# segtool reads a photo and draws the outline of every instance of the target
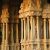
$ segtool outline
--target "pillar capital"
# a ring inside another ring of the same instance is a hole
[[[50,23],[50,18],[48,20]]]
[[[46,18],[45,17],[43,21],[46,22]]]
[[[7,6],[3,6],[2,10],[1,19],[2,19],[1,22],[4,23],[8,22],[9,15],[8,8]]]
[[[25,21],[25,18],[22,19]]]
[[[40,16],[35,17],[38,19],[39,17]]]

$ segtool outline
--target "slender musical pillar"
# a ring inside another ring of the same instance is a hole
[[[23,23],[24,25],[23,20],[22,18],[21,21],[21,50],[23,50],[22,43],[22,42],[24,39],[23,34],[24,36],[23,27]]]
[[[25,17],[24,20],[24,50],[26,49],[25,46],[26,48],[25,44],[26,36],[26,29],[25,31],[26,26]]]
[[[30,30],[29,25],[29,17],[27,17],[27,25],[28,37],[28,42],[29,40],[29,33],[30,35],[29,28]]]
[[[26,40],[26,29],[25,31],[26,27],[26,23],[24,18],[24,40]]]
[[[6,35],[5,46],[5,50],[9,50],[8,45],[8,23],[6,23]]]
[[[31,25],[31,40],[30,38],[31,42],[33,40],[32,36],[33,37],[32,33],[33,35],[33,17],[32,16],[30,17],[31,21],[30,19],[31,23],[30,21]]]
[[[2,31],[2,44],[1,48],[2,46],[1,50],[4,50],[5,49],[4,46],[5,48],[4,44],[5,46],[4,42],[5,44],[5,40],[4,37],[5,39],[5,34],[3,33],[5,33],[4,29],[5,31],[5,26],[3,22]]]
[[[11,23],[11,50],[14,50],[14,44],[13,33],[13,23]]]
[[[49,23],[49,43],[50,41],[50,19],[48,19]],[[50,42],[49,44],[49,50],[50,48]]]
[[[17,19],[16,28],[16,44],[18,49],[17,50],[21,49],[20,48],[19,42],[19,38],[18,35],[19,37],[18,30],[18,23],[19,21]]]
[[[38,50],[40,50],[40,38],[39,35],[40,37],[39,32],[39,17],[37,15],[37,36],[38,46]]]
[[[21,19],[21,43],[23,40],[23,19]]]
[[[33,16],[31,16],[30,19],[31,23],[30,21],[31,25],[31,36],[30,34],[31,38],[31,40],[30,38],[31,42],[31,50],[33,50],[33,42],[32,44],[33,40]]]
[[[44,18],[44,50],[47,50],[46,43],[46,18]]]
[[[8,38],[7,40],[8,34],[7,36],[8,32],[8,29],[7,31],[8,27],[7,25],[9,14],[8,9],[8,5],[3,5],[2,8],[2,13],[1,18],[2,18],[1,22],[3,23],[3,40],[4,46],[3,50],[8,50],[7,45],[7,44],[8,40],[7,42]]]
[[[35,20],[33,16],[33,39],[34,41],[36,36],[35,31]]]
[[[29,29],[29,17],[27,17],[27,30],[28,38],[27,36],[28,40],[28,45],[27,50],[29,49],[30,50],[29,47],[29,41],[30,43],[29,39],[30,41],[29,36],[30,32],[29,31],[30,27]]]

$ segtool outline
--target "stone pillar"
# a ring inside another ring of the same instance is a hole
[[[23,37],[23,19],[21,19],[21,50],[23,49],[22,45]]]
[[[48,19],[49,23],[49,40],[50,38],[50,19]]]
[[[6,35],[5,46],[5,50],[9,50],[8,43],[8,23],[6,23]]]
[[[3,22],[2,31],[2,43],[1,50],[4,50],[5,48],[5,40],[4,37],[5,39],[5,34],[3,33],[5,33],[4,29],[5,31],[5,26]]]
[[[26,29],[26,22],[24,17],[24,42],[26,39],[26,32],[25,27]]]
[[[33,50],[33,42],[32,44],[33,40],[33,16],[30,17],[31,25],[31,36],[30,34],[31,38],[30,40],[31,42],[31,50]]]
[[[16,48],[17,46],[16,50],[19,50],[20,48],[19,39],[18,35],[19,37],[18,28],[18,23],[19,21],[17,19],[16,26]]]
[[[44,50],[47,50],[46,43],[46,18],[44,18]]]
[[[11,23],[11,50],[14,50],[14,44],[13,33],[13,23]]]
[[[50,19],[48,19],[49,23],[49,50],[50,48]]]
[[[29,32],[30,34],[29,29],[30,29],[29,26],[29,17],[27,17],[27,25],[28,37],[28,42],[29,40]]]
[[[29,28],[30,30],[29,25],[29,17],[27,17],[27,28],[28,38],[27,36],[28,40],[28,45],[27,50],[29,49],[29,41],[30,43],[29,38],[29,33],[30,35]]]
[[[7,45],[8,39],[7,40],[8,36],[8,29],[7,31],[8,27],[8,24],[7,26],[9,14],[8,9],[8,5],[3,5],[2,9],[2,13],[1,18],[2,18],[1,22],[3,23],[3,32],[2,30],[3,38],[2,36],[3,41],[2,39],[3,45],[3,50],[8,50],[7,46],[8,44]],[[5,32],[5,30],[6,30],[6,31]],[[5,37],[6,37],[6,38],[5,39]]]
[[[34,41],[36,37],[35,30],[35,20],[33,16],[33,41]]]
[[[26,49],[26,44],[25,46],[26,38],[26,29],[25,31],[26,25],[25,18],[23,19],[24,21],[24,50]]]
[[[33,40],[32,36],[33,38],[33,17],[31,15],[30,19],[31,23],[31,40],[30,38],[31,42]]]
[[[38,47],[37,45],[38,48],[36,49],[40,50],[40,40],[39,29],[39,17],[37,15],[37,35]]]
[[[21,19],[21,43],[23,40],[23,19]]]

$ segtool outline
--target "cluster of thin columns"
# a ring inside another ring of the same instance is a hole
[[[36,23],[37,25],[35,26],[35,20],[33,16],[30,17],[27,17],[27,20],[26,20],[26,18],[23,18],[21,19],[21,50],[23,50],[22,48],[22,46],[24,46],[24,50],[26,50],[26,48],[25,48],[27,46],[27,43],[28,43],[28,49],[29,49],[29,44],[31,44],[31,48],[30,49],[33,50],[34,47],[33,45],[34,43],[33,43],[34,39],[36,40],[35,38],[36,34],[35,34],[35,27],[37,27],[37,41],[38,43],[37,43],[37,48],[38,50],[41,50],[41,47],[40,47],[40,23],[39,23],[39,16],[36,17],[36,19],[37,20]],[[47,21],[46,18],[43,18],[43,23],[45,24],[43,25],[44,26],[44,50],[47,50],[47,38],[46,38],[47,35],[46,35],[46,32],[47,30],[46,29],[47,29],[46,27],[48,27],[46,26],[46,22]],[[49,29],[48,29],[49,30],[49,36],[50,36],[50,19],[48,18],[48,22],[49,22]],[[30,26],[31,26],[31,31],[30,31]],[[27,40],[26,40],[26,36],[27,36]],[[26,24],[26,21],[27,21],[27,24]],[[26,29],[26,27],[28,28]],[[28,30],[26,31],[26,30]],[[49,41],[50,42],[50,40]],[[27,42],[27,41],[29,41]],[[30,43],[30,42],[32,42]],[[30,23],[29,23],[30,22]],[[23,37],[24,36],[24,37]],[[27,42],[27,43],[26,43]],[[29,43],[28,42],[29,42]],[[50,45],[50,44],[49,45]]]
[[[18,37],[18,22],[16,25],[16,44],[14,43],[13,32],[13,24],[11,24],[11,45],[8,44],[9,39],[8,41],[9,33],[9,29],[8,31],[9,27],[8,23],[2,23],[2,41],[1,50],[9,50],[9,45],[11,48],[11,50],[12,50],[16,49],[14,50],[18,49],[19,50],[20,49]],[[17,45],[18,45],[18,46],[17,47]]]
[[[8,49],[7,45],[8,47],[7,43],[8,45],[8,24],[7,23],[3,23],[2,32],[2,50],[5,48],[5,49],[6,50]],[[5,30],[6,30],[6,31],[5,32]],[[5,46],[6,46],[6,47],[5,47]]]

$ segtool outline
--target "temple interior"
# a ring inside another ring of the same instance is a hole
[[[50,50],[50,0],[0,0],[0,50]]]

